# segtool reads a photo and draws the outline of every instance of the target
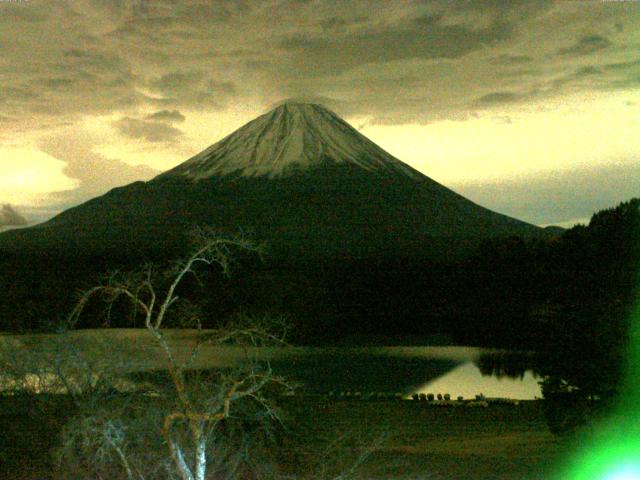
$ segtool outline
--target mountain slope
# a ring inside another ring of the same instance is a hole
[[[465,251],[487,238],[512,235],[545,236],[542,229],[481,207],[414,170],[375,145],[333,113],[318,105],[285,104],[251,122],[191,159],[148,182],[138,182],[117,189],[65,212],[37,227],[6,233],[0,236],[0,248],[77,251],[85,252],[160,251],[184,246],[184,235],[194,225],[208,224],[223,231],[242,231],[268,244],[272,251],[288,256],[325,255],[368,257],[382,254],[447,258]]]

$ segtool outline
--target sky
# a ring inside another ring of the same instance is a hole
[[[43,221],[63,210],[125,184],[148,179],[182,162],[285,99],[320,103],[334,111],[383,148],[426,175],[486,207],[538,225],[555,224],[565,226],[587,221],[593,212],[640,195],[640,2],[635,0],[436,0],[430,1],[268,0],[0,0],[0,228]]]

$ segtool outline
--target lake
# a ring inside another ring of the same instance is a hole
[[[537,380],[530,371],[525,371],[520,378],[499,377],[483,375],[476,364],[481,357],[504,355],[505,351],[494,351],[462,346],[393,347],[313,347],[247,348],[203,344],[192,366],[199,369],[231,367],[247,360],[269,362],[275,372],[299,384],[298,392],[312,394],[343,393],[398,393],[406,397],[414,393],[449,393],[453,399],[458,397],[473,398],[480,393],[488,397],[502,397],[516,399],[533,399],[542,396]],[[124,376],[134,372],[157,370],[164,366],[164,357],[145,330],[120,329],[74,331],[64,334],[0,335],[0,356],[18,365],[23,372],[30,375],[54,365],[68,369],[71,375],[76,375],[78,361],[96,372],[108,370],[115,371]],[[166,335],[177,358],[184,360],[190,356],[197,334],[193,331],[167,331]],[[48,382],[40,374],[38,388],[45,389]],[[0,374],[0,390],[11,384]]]
[[[493,351],[461,346],[453,347],[381,347],[300,349],[294,352],[283,351],[270,360],[275,372],[303,383],[302,389],[308,393],[349,392],[376,392],[399,393],[406,397],[414,393],[449,393],[453,399],[461,396],[467,399],[482,394],[487,397],[499,397],[528,400],[542,397],[538,380],[531,371],[525,371],[521,377],[511,378],[504,376],[483,375],[475,363],[481,356],[490,357]]]
[[[522,378],[514,378],[483,375],[472,361],[458,366],[446,374],[427,383],[415,392],[420,393],[450,393],[452,398],[462,395],[465,399],[473,398],[478,394],[482,394],[487,397],[496,397],[523,400],[531,400],[543,397],[538,383],[540,379],[530,370],[526,371]]]

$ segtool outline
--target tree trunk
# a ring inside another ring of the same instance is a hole
[[[205,480],[207,460],[206,455],[206,439],[204,435],[201,435],[197,442],[196,449],[196,471],[195,480]]]
[[[174,442],[173,447],[175,454],[176,465],[178,469],[178,472],[182,480],[195,480],[192,472],[185,460],[181,447]]]

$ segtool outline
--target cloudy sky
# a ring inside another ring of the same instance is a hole
[[[338,113],[376,143],[425,174],[485,206],[536,224],[570,224],[586,220],[593,212],[640,194],[640,1],[516,0],[351,1],[155,0],[0,0],[0,224],[36,222],[117,186],[153,176],[187,159],[284,99],[295,98],[321,103]]]

